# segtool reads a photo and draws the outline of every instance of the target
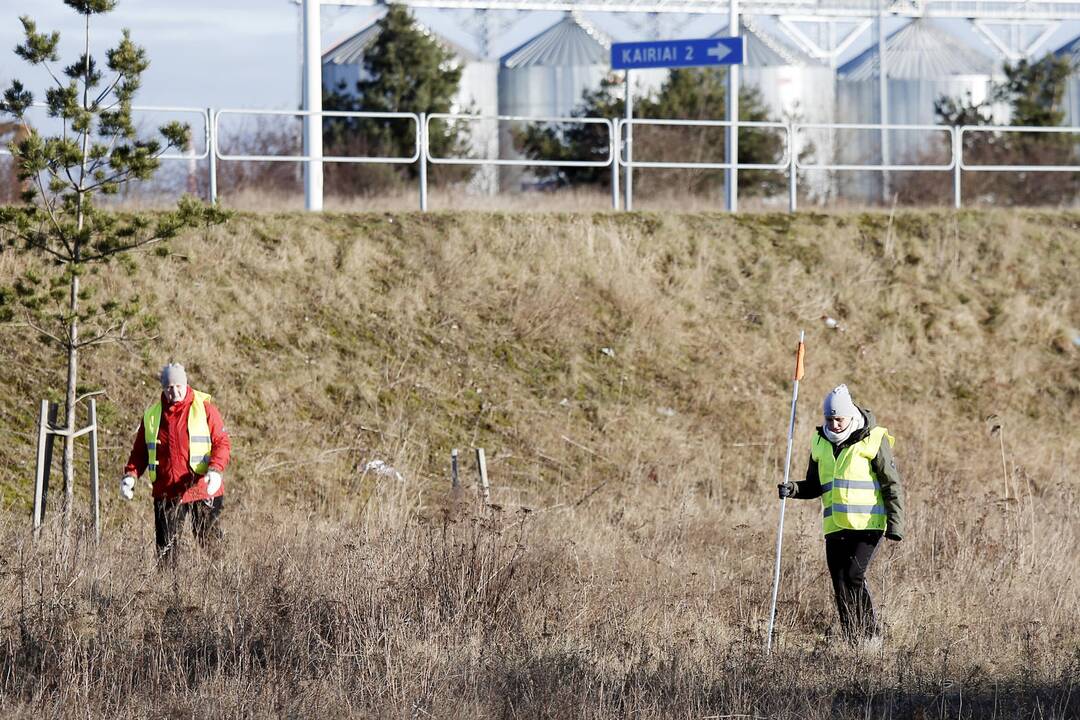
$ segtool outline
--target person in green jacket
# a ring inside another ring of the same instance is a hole
[[[824,399],[824,424],[816,429],[805,479],[799,482],[782,483],[778,486],[780,498],[821,499],[827,562],[831,577],[842,631],[848,641],[870,640],[880,635],[880,628],[866,580],[866,574],[882,536],[898,543],[904,536],[904,510],[902,486],[892,451],[895,440],[884,427],[878,426],[872,411],[855,405],[846,385],[838,385]]]

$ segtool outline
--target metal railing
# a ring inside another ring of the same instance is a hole
[[[614,209],[618,209],[618,187],[617,166],[614,162],[616,151],[616,122],[605,118],[582,118],[562,116],[533,116],[479,115],[444,113],[430,113],[425,117],[423,152],[428,162],[434,164],[457,165],[529,167],[612,167],[612,200]],[[608,134],[608,154],[604,160],[555,160],[522,158],[473,158],[469,157],[441,158],[431,154],[429,138],[430,122],[435,119],[470,122],[504,122],[558,124],[592,124],[606,126]],[[427,187],[421,184],[421,210],[427,210]]]
[[[619,209],[619,174],[645,169],[732,169],[733,163],[712,161],[675,161],[640,159],[632,155],[632,134],[633,126],[658,126],[712,128],[731,128],[729,121],[576,117],[482,115],[444,113],[301,111],[297,110],[202,109],[174,106],[136,106],[133,110],[144,112],[192,113],[202,117],[205,143],[200,152],[162,154],[161,160],[208,160],[209,200],[217,203],[217,161],[389,164],[419,164],[420,210],[428,210],[427,165],[447,165],[539,167],[576,167],[611,168],[612,208]],[[776,162],[734,163],[735,170],[763,170],[787,173],[789,211],[797,210],[800,173],[807,171],[853,172],[860,171],[887,174],[893,172],[952,172],[953,184],[953,206],[962,207],[962,180],[964,172],[991,172],[1014,173],[1044,172],[1080,174],[1080,164],[982,164],[964,157],[964,140],[967,135],[1014,133],[1077,135],[1078,143],[1062,144],[1071,154],[1073,145],[1080,146],[1080,127],[902,125],[898,124],[737,122],[737,129],[773,130],[783,134],[783,154]],[[226,115],[344,118],[380,120],[410,120],[414,125],[412,154],[397,156],[369,156],[305,154],[283,155],[223,153],[220,136],[221,116]],[[579,125],[594,124],[608,128],[607,156],[591,159],[444,157],[433,154],[430,145],[430,123],[434,120],[470,123],[501,122]],[[948,152],[949,162],[889,162],[867,163],[822,162],[800,159],[798,150],[805,145],[808,131],[853,131],[945,133],[939,148]],[[625,205],[630,206],[631,197],[628,191]],[[0,154],[11,154],[4,148],[0,148]]]
[[[421,158],[421,114],[404,112],[364,112],[326,111],[318,112],[294,110],[262,110],[222,109],[213,113],[213,134],[215,153],[219,160],[236,161],[292,162],[303,161],[313,161],[337,163],[385,164],[412,164]],[[220,118],[225,115],[245,115],[298,117],[317,116],[323,118],[392,119],[411,120],[414,124],[414,150],[410,156],[328,156],[321,153],[316,154],[284,155],[238,155],[221,153],[219,145],[220,141]]]
[[[706,161],[687,162],[681,161],[646,161],[626,159],[625,155],[619,155],[618,164],[624,168],[706,169],[711,169],[772,170],[782,171],[788,169],[792,147],[792,125],[778,122],[741,121],[736,124],[739,130],[757,128],[783,131],[784,141],[784,152],[780,160],[774,163],[739,163]],[[730,128],[733,124],[729,121],[684,120],[663,119],[618,119],[616,128],[620,132],[624,127],[643,126],[653,126],[707,127]]]

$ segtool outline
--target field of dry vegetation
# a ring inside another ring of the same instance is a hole
[[[243,215],[174,243],[167,259],[146,257],[91,282],[142,296],[156,341],[104,347],[82,366],[85,389],[103,389],[104,532],[96,546],[85,532],[86,472],[80,469],[77,532],[64,534],[54,519],[36,544],[28,533],[37,399],[59,396],[63,370],[22,327],[0,326],[0,494],[0,714],[5,718],[457,717],[540,718],[1080,718],[1080,479],[1080,215],[1054,212],[913,212],[821,215],[404,213]],[[776,645],[770,658],[764,648],[795,343],[804,327],[808,346],[792,472],[802,474],[822,395],[840,381],[892,431],[908,498],[907,540],[879,551],[870,579],[887,628],[876,651],[852,650],[832,638],[833,607],[815,502],[789,502]],[[234,460],[226,475],[226,547],[218,558],[205,557],[188,541],[176,570],[155,567],[149,488],[141,480],[134,503],[123,503],[115,487],[142,410],[156,392],[155,372],[171,356],[186,364],[192,385],[215,395],[233,439]],[[476,502],[473,447],[486,448],[493,507]],[[464,488],[450,491],[449,456],[461,447]],[[0,278],[25,272],[28,260],[0,253]]]

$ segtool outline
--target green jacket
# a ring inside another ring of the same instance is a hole
[[[885,505],[887,522],[886,534],[895,536],[902,539],[904,534],[904,502],[900,474],[896,467],[890,443],[882,442],[878,453],[871,463],[871,469],[879,484]],[[816,461],[811,456],[804,481],[792,483],[794,487],[791,497],[802,499],[818,498],[823,494]],[[864,418],[864,426],[840,445],[832,444],[834,455],[838,455],[843,448],[862,440],[876,424],[876,419],[869,409],[860,408]],[[818,426],[815,431],[824,437],[823,427]]]

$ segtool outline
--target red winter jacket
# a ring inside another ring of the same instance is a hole
[[[190,449],[187,425],[190,407],[194,398],[194,392],[189,385],[185,399],[169,406],[163,393],[161,399],[163,410],[157,438],[157,462],[156,479],[152,487],[153,499],[179,500],[182,504],[210,499],[204,476],[194,474],[190,467]],[[229,463],[231,444],[219,411],[212,402],[206,401],[205,405],[212,446],[209,464],[209,469],[223,472]],[[145,437],[145,425],[141,422],[125,470],[127,474],[140,476],[148,467],[148,454]],[[223,483],[213,497],[224,495]]]

